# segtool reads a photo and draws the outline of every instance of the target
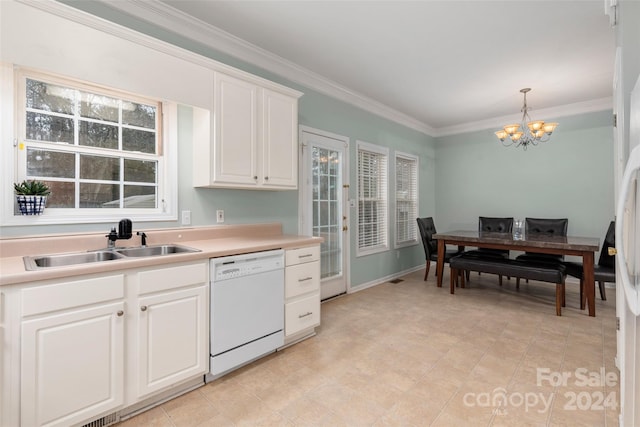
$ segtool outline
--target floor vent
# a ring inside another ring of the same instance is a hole
[[[404,279],[392,279],[394,280],[390,280],[389,282],[395,284],[399,283],[404,281]]]
[[[104,427],[118,423],[120,418],[118,413],[116,412],[95,420],[89,423],[83,425],[82,427]]]

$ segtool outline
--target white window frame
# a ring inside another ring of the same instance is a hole
[[[358,257],[383,252],[389,250],[389,193],[388,189],[389,175],[389,148],[361,141],[356,141],[357,159],[357,187],[358,209],[356,236],[356,256]],[[383,206],[378,209],[378,213],[383,217],[378,221],[379,231],[381,234],[378,241],[374,244],[361,246],[361,222],[359,205],[363,200],[361,193],[361,176],[360,153],[365,152],[378,155],[384,160],[384,164],[379,167],[383,168],[381,178],[382,182],[378,182],[379,193]]]
[[[26,216],[14,213],[13,185],[4,185],[0,191],[1,198],[4,202],[0,214],[0,226],[18,226],[42,224],[71,224],[111,222],[116,218],[129,218],[134,221],[166,221],[177,220],[178,159],[177,152],[177,103],[162,102],[162,115],[159,119],[162,139],[158,141],[157,200],[158,206],[154,209],[101,209],[67,208],[46,209],[42,215]],[[2,144],[3,169],[2,178],[5,183],[21,182],[24,178],[25,165],[18,163],[26,161],[24,154],[19,151],[25,149],[22,140],[24,133],[24,92],[19,89],[24,87],[24,79],[30,78],[78,88],[82,90],[96,91],[120,98],[145,99],[144,96],[125,93],[116,89],[108,88],[62,76],[21,69],[10,64],[0,64],[2,68],[0,83],[3,95],[1,102],[3,113],[0,121],[2,128],[0,134],[4,141],[13,141],[13,144]]]
[[[395,248],[411,246],[418,244],[418,236],[417,223],[416,219],[418,214],[419,198],[419,191],[418,187],[419,179],[419,157],[411,154],[400,152],[395,152],[395,177],[394,220],[395,228],[394,232]],[[409,218],[407,221],[408,226],[413,229],[413,238],[408,240],[399,241],[398,230],[400,225],[400,221],[398,217],[398,201],[408,202],[411,203]],[[412,165],[411,172],[412,176],[409,178],[413,181],[410,185],[413,194],[409,194],[409,197],[402,197],[398,192],[399,171],[397,165],[399,160],[405,161]]]

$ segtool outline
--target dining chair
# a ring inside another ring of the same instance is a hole
[[[566,236],[568,228],[568,218],[557,219],[539,218],[531,218],[527,217],[525,220],[525,236],[536,235],[547,235]],[[561,263],[564,259],[563,255],[528,252],[515,258],[519,261],[538,263]],[[516,282],[516,289],[519,285],[520,279],[518,278]]]
[[[606,301],[606,296],[605,283],[615,283],[616,278],[615,269],[615,255],[609,255],[608,250],[611,247],[615,247],[615,221],[611,221],[607,230],[597,263],[594,267],[594,280],[598,283],[601,300]],[[564,262],[567,274],[580,279],[580,307],[584,310],[586,297],[583,292],[583,266],[582,262]]]
[[[567,236],[568,222],[567,218],[559,219],[525,218],[525,236],[545,234],[546,235]],[[516,260],[524,261],[561,262],[565,256],[561,255],[530,252],[526,252],[526,253],[517,257]]]
[[[512,233],[514,217],[489,217],[479,216],[478,227],[479,232],[489,232]],[[498,257],[508,259],[510,252],[509,250],[486,248],[478,248],[474,250],[466,251],[465,255],[484,257],[489,256]],[[468,281],[469,279],[469,271],[464,272]],[[502,275],[499,275],[499,284],[502,285]],[[482,273],[478,272],[478,276]]]
[[[426,217],[424,218],[417,218],[418,227],[420,232],[425,253],[426,261],[426,269],[424,279],[426,282],[430,269],[430,261],[438,261],[437,241],[433,239],[433,235],[436,234],[436,230],[433,218],[431,217]],[[465,251],[459,249],[453,250],[449,249],[445,251],[445,257],[444,262],[448,263],[451,257],[459,255]]]
[[[501,218],[497,217],[485,217],[479,216],[478,227],[479,232],[487,232],[512,233],[514,218],[510,217]],[[484,255],[499,255],[508,258],[509,256],[509,250],[485,248],[478,248],[476,251]],[[475,251],[467,251],[471,253]]]

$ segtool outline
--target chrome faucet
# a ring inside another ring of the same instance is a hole
[[[131,228],[132,230],[132,224],[131,220],[127,219],[121,219],[118,225],[118,230],[116,233],[116,228],[112,226],[110,233],[106,236],[108,239],[108,244],[107,248],[111,249],[115,248],[115,241],[119,239],[130,239],[132,236]]]

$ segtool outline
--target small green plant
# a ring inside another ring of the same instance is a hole
[[[49,188],[44,182],[35,180],[26,180],[19,183],[14,183],[14,190],[16,195],[29,195],[46,196],[51,193]]]

